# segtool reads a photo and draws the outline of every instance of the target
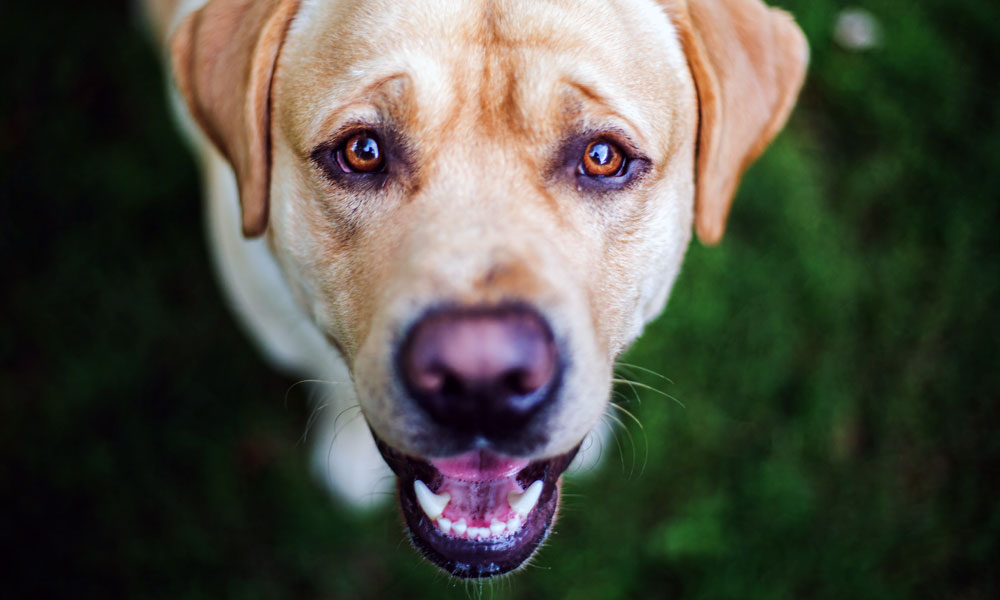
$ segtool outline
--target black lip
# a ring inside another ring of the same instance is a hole
[[[535,552],[547,536],[554,520],[558,503],[559,478],[575,456],[578,447],[567,453],[550,459],[534,461],[517,474],[517,480],[524,487],[541,478],[544,487],[537,505],[519,531],[513,535],[497,540],[474,541],[454,538],[444,534],[428,519],[417,503],[413,487],[414,479],[420,479],[434,491],[442,484],[442,475],[426,461],[404,455],[385,444],[376,436],[377,445],[385,460],[397,475],[400,506],[412,543],[429,561],[457,578],[486,578],[509,572],[518,568]]]

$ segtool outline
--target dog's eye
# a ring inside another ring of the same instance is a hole
[[[384,167],[385,161],[382,149],[377,139],[371,132],[365,131],[354,134],[348,138],[342,147],[335,151],[338,164],[345,173],[374,173],[380,171]]]
[[[619,146],[605,139],[595,139],[588,144],[580,163],[579,170],[581,174],[593,177],[617,177],[622,175],[625,171],[626,162],[624,153]]]

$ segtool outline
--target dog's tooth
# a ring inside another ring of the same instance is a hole
[[[447,534],[451,530],[452,526],[452,521],[442,516],[437,521],[438,526],[443,532]]]
[[[494,535],[499,535],[506,530],[506,524],[499,520],[494,518],[491,523],[489,528],[490,532]]]
[[[480,539],[484,539],[490,536],[490,529],[485,527],[481,527],[476,529],[475,527],[476,531],[475,535]],[[471,532],[470,536],[471,537]]]
[[[506,524],[506,529],[508,533],[514,533],[519,528],[521,524],[521,518],[516,514],[510,518]]]
[[[414,480],[414,488],[417,500],[420,506],[428,517],[432,520],[434,520],[440,517],[451,498],[449,493],[435,494],[430,491],[426,484],[419,480]]]
[[[462,518],[452,524],[452,529],[459,537],[465,534],[467,530],[466,519]]]
[[[533,483],[522,493],[512,492],[508,494],[508,502],[512,510],[513,510],[522,517],[526,517],[538,502],[543,486],[542,480],[538,480]]]

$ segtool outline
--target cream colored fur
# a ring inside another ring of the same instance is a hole
[[[699,212],[699,232],[714,241],[720,236],[731,192],[705,191],[697,176],[736,178],[783,123],[802,78],[806,55],[800,34],[788,43],[798,63],[773,86],[752,82],[758,89],[776,89],[777,101],[761,100],[761,125],[743,136],[752,147],[723,147],[723,158],[703,168],[696,163],[699,135],[736,114],[726,106],[727,89],[709,88],[710,76],[732,87],[735,76],[713,62],[720,41],[700,31],[704,5],[731,14],[728,4],[758,4],[756,0],[669,2],[646,0],[507,1],[371,0],[364,2],[302,0],[281,41],[268,98],[268,186],[258,195],[229,164],[260,164],[258,155],[224,158],[197,126],[188,127],[204,168],[209,232],[216,263],[234,309],[261,349],[280,368],[331,382],[321,386],[326,404],[314,429],[316,470],[338,494],[359,505],[378,498],[392,481],[372,442],[368,427],[399,451],[426,457],[421,437],[426,421],[405,402],[393,373],[393,350],[401,332],[422,312],[438,303],[482,304],[514,299],[531,303],[547,317],[569,353],[563,393],[546,425],[551,436],[537,458],[566,453],[599,425],[607,406],[613,362],[664,306],[691,237],[697,202],[715,211]],[[406,136],[417,164],[408,181],[362,197],[326,181],[309,155],[346,124],[390,119]],[[632,188],[601,196],[588,195],[552,174],[549,166],[561,140],[581,130],[624,132],[649,159],[649,172]],[[187,100],[218,143],[233,144],[199,87],[209,85],[184,70],[199,70],[198,57],[179,73]],[[154,2],[161,36],[167,40],[184,15]],[[175,57],[191,51],[192,37],[175,46]],[[176,10],[193,11],[198,3],[185,2]],[[266,222],[247,218],[262,208]]]

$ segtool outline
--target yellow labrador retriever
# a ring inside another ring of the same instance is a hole
[[[519,568],[547,535],[556,511],[561,474],[606,410],[614,361],[663,307],[694,229],[705,244],[719,241],[739,177],[782,127],[795,101],[807,65],[807,42],[789,15],[754,0],[148,0],[149,12],[169,54],[181,108],[198,126],[189,127],[204,167],[211,238],[218,268],[235,309],[261,348],[276,365],[333,382],[337,399],[324,411],[316,462],[324,478],[341,496],[359,503],[373,492],[387,464],[397,476],[401,508],[413,543],[429,560],[457,577],[487,577]],[[364,418],[336,420],[343,408],[355,405]]]

